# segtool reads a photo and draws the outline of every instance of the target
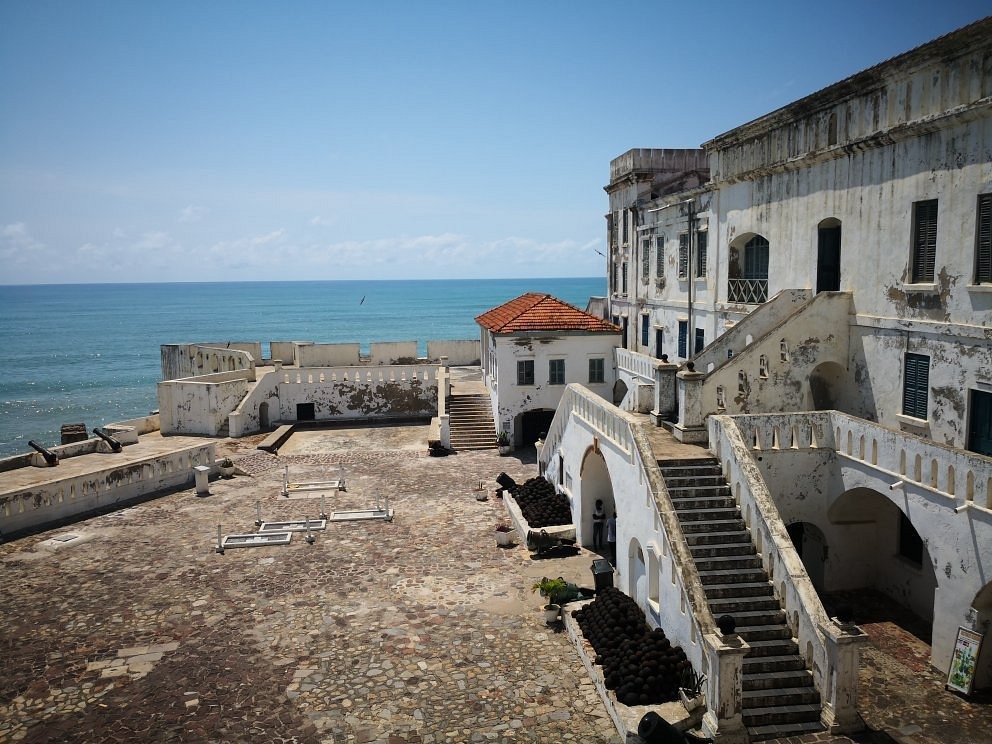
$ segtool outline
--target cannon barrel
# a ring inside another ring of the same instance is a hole
[[[28,443],[30,447],[31,447],[43,456],[46,462],[50,466],[54,466],[58,465],[58,457],[52,452],[36,442],[30,439]]]
[[[122,447],[121,443],[102,429],[98,427],[93,429],[93,433],[109,444],[113,452],[118,453],[122,451]]]

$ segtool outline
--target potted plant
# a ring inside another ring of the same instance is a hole
[[[706,679],[705,675],[696,672],[690,667],[686,667],[681,673],[679,694],[682,702],[687,711],[691,712],[703,704],[702,686]]]
[[[513,539],[514,527],[502,521],[497,523],[495,528],[497,545],[501,547],[506,547],[512,545]]]
[[[550,624],[557,621],[561,611],[561,607],[560,603],[567,589],[567,584],[562,577],[551,579],[543,576],[541,580],[533,585],[532,590],[547,598],[548,602],[543,608],[545,615],[545,621]]]
[[[496,440],[500,455],[505,456],[511,454],[512,450],[512,445],[509,434],[504,431],[497,433]]]
[[[235,471],[235,467],[233,462],[230,458],[226,457],[217,463],[220,474],[226,478],[232,477]]]

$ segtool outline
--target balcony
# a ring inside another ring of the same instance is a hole
[[[736,279],[730,278],[728,282],[728,301],[732,303],[753,304],[761,304],[767,301],[768,295],[768,279]]]

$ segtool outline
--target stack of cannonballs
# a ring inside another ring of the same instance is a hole
[[[627,706],[655,704],[678,699],[678,689],[683,675],[691,666],[681,648],[672,646],[661,628],[649,629],[637,604],[615,587],[608,587],[599,591],[594,601],[573,613],[585,637],[596,652],[595,662],[602,666],[606,687],[616,693],[619,702]]]
[[[572,524],[572,518],[568,498],[563,494],[557,493],[553,485],[542,477],[535,477],[527,480],[523,485],[518,486],[513,493],[514,498],[519,506],[522,514],[530,528],[534,528]]]

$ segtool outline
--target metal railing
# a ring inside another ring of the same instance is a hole
[[[766,302],[768,297],[768,279],[728,279],[728,301],[731,302],[747,304],[760,304]]]

